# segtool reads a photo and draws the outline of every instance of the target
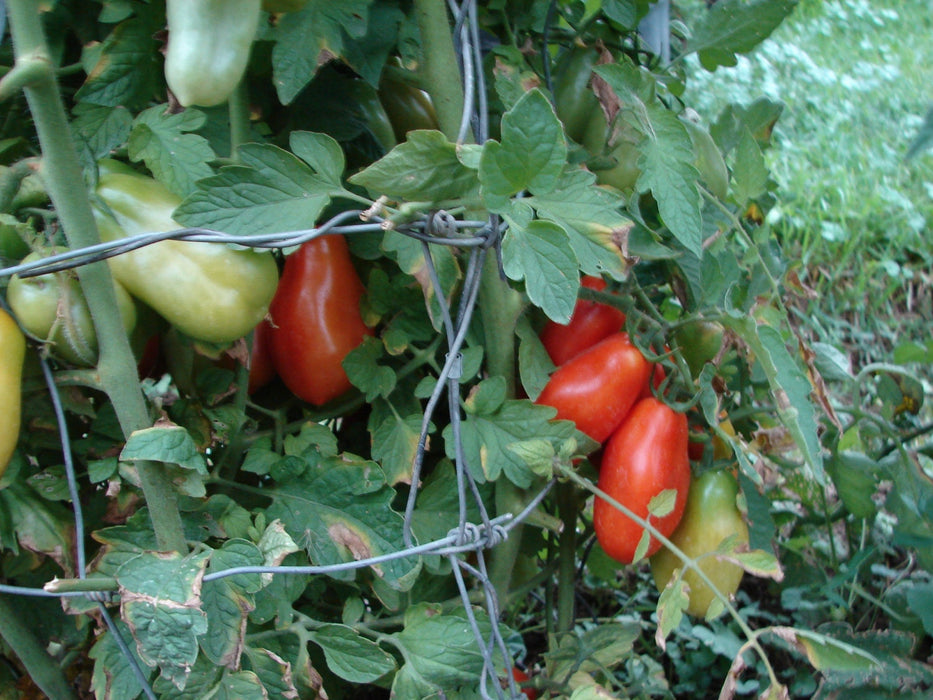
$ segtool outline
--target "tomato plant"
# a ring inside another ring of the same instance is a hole
[[[169,35],[165,56],[165,79],[175,97],[182,106],[197,105],[207,107],[224,103],[242,79],[248,62],[251,46],[259,25],[261,0],[166,0],[166,12]]]
[[[581,352],[623,328],[625,321],[625,315],[621,310],[606,304],[581,299],[576,302],[570,322],[566,324],[560,324],[554,321],[548,321],[540,333],[540,338],[552,361],[559,366],[563,364]],[[601,292],[607,286],[604,279],[591,276],[584,276],[581,281],[581,286]]]
[[[725,470],[707,471],[692,482],[683,515],[679,524],[670,536],[671,541],[687,556],[698,560],[699,566],[721,594],[731,597],[738,588],[744,572],[737,564],[719,559],[713,554],[726,539],[735,536],[734,545],[748,545],[749,530],[737,506],[738,485],[732,474]],[[700,617],[705,616],[715,596],[714,591],[692,570],[686,570],[682,577],[689,586],[689,603],[686,609],[690,614]],[[660,591],[683,566],[680,559],[665,547],[650,558],[652,574]]]
[[[635,405],[630,414],[607,442],[601,460],[598,488],[640,517],[647,518],[663,535],[668,536],[674,531],[684,511],[690,483],[690,466],[687,451],[688,434],[686,417],[654,398],[645,398]],[[644,531],[643,527],[606,501],[597,497],[594,507],[593,524],[598,540],[608,555],[622,563],[632,563]],[[667,489],[677,492],[671,512],[659,517],[649,516],[649,502]],[[648,557],[659,549],[661,542],[652,536],[646,552]]]
[[[631,342],[626,333],[616,333],[577,355],[558,368],[552,376],[535,402],[557,408],[557,418],[574,421],[579,429],[597,442],[602,442],[611,435],[627,415],[646,385],[651,371],[651,365]]]
[[[352,387],[342,363],[348,353],[374,332],[362,321],[359,304],[365,290],[353,266],[345,240],[340,236],[327,235],[308,241],[287,258],[281,281],[270,308],[271,328],[269,344],[276,372],[294,394],[315,405],[321,405],[341,395]]]

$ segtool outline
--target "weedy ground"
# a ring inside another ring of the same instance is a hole
[[[889,360],[894,349],[908,340],[927,342],[933,313],[933,239],[933,149],[907,161],[905,155],[933,101],[933,17],[928,0],[802,0],[792,16],[750,56],[741,58],[736,66],[710,74],[691,63],[688,103],[697,104],[709,121],[729,102],[748,103],[761,95],[785,103],[785,110],[775,130],[775,147],[767,154],[778,187],[778,203],[770,218],[789,258],[799,261],[801,277],[819,296],[805,311],[818,339],[846,346],[857,362]]]

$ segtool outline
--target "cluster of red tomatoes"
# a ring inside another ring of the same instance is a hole
[[[626,317],[619,309],[592,301],[579,300],[568,325],[548,323],[539,336],[557,368],[537,399],[537,403],[557,408],[557,418],[574,421],[580,430],[604,446],[597,486],[609,496],[642,518],[648,518],[650,500],[665,490],[676,490],[674,508],[664,517],[652,519],[652,524],[666,536],[672,533],[682,516],[690,483],[687,418],[653,396],[649,383],[658,380],[662,369],[647,360],[623,330]],[[623,563],[632,563],[643,531],[642,527],[605,500],[597,499],[594,508],[594,526],[598,540],[608,555]],[[583,286],[598,290],[605,289],[605,282],[599,278],[584,277]],[[652,539],[646,554],[650,556],[660,548],[660,541]]]

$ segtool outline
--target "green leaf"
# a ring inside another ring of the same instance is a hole
[[[797,0],[722,0],[711,7],[694,27],[692,35],[684,49],[684,53],[697,52],[704,68],[711,71],[720,66],[735,66],[737,61],[736,54],[748,53],[772,33],[797,5]]]
[[[215,689],[212,700],[267,700],[269,696],[259,678],[256,674],[250,671],[227,672]]]
[[[200,655],[190,670],[183,688],[177,687],[172,681],[163,676],[156,679],[152,686],[153,691],[160,700],[188,700],[192,698],[212,698],[218,684],[222,681],[224,670],[208,660],[204,655]]]
[[[924,630],[928,635],[933,636],[933,583],[929,582],[912,586],[908,590],[906,597],[910,608],[921,620]]]
[[[384,195],[400,200],[433,202],[467,197],[475,193],[479,184],[476,172],[463,165],[457,157],[457,146],[451,142],[439,131],[418,130],[409,132],[407,141],[400,144],[382,158],[349,179],[351,183],[365,187],[374,196]]]
[[[136,431],[130,435],[120,455],[120,459],[125,462],[142,461],[153,461],[177,465],[185,469],[192,470],[202,475],[207,475],[206,464],[202,455],[198,452],[196,444],[188,431],[180,426],[171,424],[164,424]]]
[[[402,517],[390,507],[396,493],[385,484],[383,472],[375,463],[345,454],[340,457],[309,460],[306,468],[300,476],[276,488],[267,489],[274,502],[265,513],[269,520],[280,519],[291,537],[306,549],[315,565],[328,566],[403,550]],[[403,591],[412,584],[419,571],[419,559],[413,557],[386,562],[372,568],[388,585]],[[331,575],[339,579],[352,580],[356,574],[352,570]]]
[[[372,337],[366,337],[362,343],[348,353],[342,362],[343,367],[352,384],[365,394],[367,402],[371,402],[377,397],[387,397],[396,386],[396,374],[390,367],[378,364],[378,360],[384,355],[384,348],[381,341]]]
[[[568,323],[573,311],[579,287],[579,277],[578,264],[567,235],[563,228],[554,222],[535,220],[523,226],[511,221],[503,242],[502,252],[505,272],[513,280],[525,280],[526,290],[531,301],[543,310],[548,317],[560,323]]]
[[[526,393],[531,400],[535,401],[549,380],[549,375],[554,369],[554,365],[537,333],[531,324],[527,315],[522,315],[517,322],[516,333],[520,340],[518,351],[518,365],[522,385]]]
[[[661,593],[657,607],[658,625],[654,639],[663,652],[666,647],[666,639],[675,628],[680,624],[684,612],[689,604],[689,587],[682,577],[673,577]]]
[[[567,147],[561,124],[549,100],[541,90],[533,89],[524,94],[512,108],[502,118],[502,133],[501,142],[490,140],[485,143],[480,161],[479,176],[485,199],[494,196],[496,203],[526,189],[533,194],[546,194],[554,190],[566,163]]]
[[[731,329],[751,348],[761,366],[770,385],[779,417],[796,443],[812,476],[821,484],[825,481],[822,453],[818,433],[818,423],[810,395],[812,387],[803,369],[790,353],[779,333],[772,326],[758,325],[754,319],[737,311],[732,311],[723,321],[724,325]]]
[[[73,110],[75,116],[70,125],[71,131],[82,158],[82,164],[91,167],[99,159],[109,155],[116,149],[126,143],[132,127],[133,119],[131,112],[123,107],[113,107],[96,105],[89,103],[78,103]]]
[[[558,649],[544,654],[548,662],[549,675],[554,678],[565,678],[578,671],[589,673],[615,667],[623,663],[631,657],[635,641],[641,636],[641,629],[637,623],[605,623],[585,630],[579,626],[569,633],[560,636]]]
[[[694,165],[695,158],[692,143],[686,128],[673,112],[657,104],[647,106],[650,129],[648,136],[637,145],[640,152],[639,165],[641,172],[636,187],[642,192],[650,190],[657,201],[661,217],[675,238],[698,257],[702,255],[702,227],[701,198],[697,185],[699,174]]]
[[[905,160],[910,160],[920,153],[928,149],[933,143],[933,107],[927,113],[921,126],[914,140],[911,144],[905,156]]]
[[[128,624],[137,643],[138,653],[147,666],[159,666],[162,676],[180,689],[184,689],[188,674],[198,655],[198,637],[207,631],[208,623],[201,605],[200,595],[203,575],[211,552],[200,552],[183,557],[176,553],[153,553],[143,552],[127,560],[116,573],[120,593],[122,617]]]
[[[343,55],[345,43],[351,38],[363,38],[366,34],[371,0],[346,0],[336,3],[331,0],[311,0],[301,11],[285,13],[282,17],[275,31],[275,43],[272,54],[273,80],[279,99],[284,105],[288,105],[311,80],[320,66],[325,64],[331,57],[339,57]]]
[[[238,150],[240,165],[223,167],[218,174],[199,181],[196,190],[185,199],[174,212],[174,218],[184,226],[203,227],[241,235],[310,229],[332,197],[342,194],[343,190],[337,190],[329,180],[333,167],[331,160],[321,164],[325,174],[319,174],[294,155],[271,144],[247,143]]]
[[[550,220],[560,225],[567,234],[570,244],[582,270],[588,274],[600,275],[606,272],[621,279],[628,267],[623,246],[633,223],[619,212],[625,201],[621,196],[596,185],[596,174],[580,169],[568,169],[563,174],[554,191],[522,200],[537,211],[539,217]]]
[[[483,668],[483,652],[463,611],[451,614],[442,614],[439,608],[425,604],[417,604],[406,611],[404,629],[391,635],[396,644],[404,650],[405,665],[400,673],[409,674],[418,680],[415,682],[436,690],[452,689],[465,684],[476,682]],[[483,639],[488,638],[491,628],[489,620],[483,612],[475,611],[477,625]]]
[[[768,179],[768,170],[761,149],[749,130],[745,129],[737,146],[732,178],[733,194],[740,207],[744,206],[750,201],[764,194]]]
[[[118,644],[112,632],[107,630],[98,638],[87,655],[95,661],[91,682],[91,687],[96,697],[111,700],[134,700],[144,691],[134,671],[123,651]],[[152,675],[140,658],[134,644],[126,644],[148,681]],[[119,619],[114,622],[124,640],[130,639],[130,632],[125,623]]]
[[[755,576],[772,579],[779,582],[783,580],[784,573],[777,558],[772,554],[764,550],[755,550],[740,552],[732,548],[723,558],[736,563],[745,571]]]
[[[548,479],[552,478],[554,470],[554,461],[557,454],[553,443],[544,439],[532,438],[528,440],[508,444],[507,449],[521,459],[533,473],[540,477]]]
[[[375,0],[370,8],[366,33],[361,37],[343,35],[343,59],[350,67],[373,87],[378,87],[383,68],[388,57],[396,44],[400,28],[405,19],[405,15],[395,2],[388,0]]]
[[[131,160],[144,162],[155,178],[183,198],[195,190],[195,181],[214,175],[209,163],[217,158],[205,137],[190,132],[197,131],[205,122],[205,115],[194,108],[175,114],[168,113],[164,104],[142,111],[136,118],[128,139],[128,150]]]
[[[772,627],[769,631],[789,643],[806,657],[815,669],[821,671],[867,671],[878,664],[878,659],[868,652],[853,645],[816,632],[796,628],[780,627]]]
[[[251,594],[263,588],[260,574],[239,574],[204,583],[202,594],[203,608],[208,620],[207,632],[199,639],[201,648],[209,659],[217,665],[237,669],[243,647],[247,616],[254,606]],[[230,539],[226,541],[221,548],[213,553],[207,573],[215,573],[240,566],[260,566],[264,564],[263,554],[257,546],[245,540]]]
[[[152,95],[160,90],[161,76],[161,62],[158,58],[157,43],[153,36],[164,26],[164,14],[145,6],[137,5],[137,16],[126,20],[117,25],[103,43],[96,63],[75,96],[76,101],[108,107],[139,108],[148,103]]]
[[[345,156],[338,142],[326,134],[303,131],[293,131],[289,137],[289,145],[293,153],[310,166],[335,192],[342,189],[342,178],[345,167]]]
[[[676,504],[677,494],[676,489],[666,489],[651,498],[648,505],[648,511],[651,516],[655,518],[663,518],[673,512]]]
[[[538,438],[553,442],[556,450],[564,440],[578,436],[572,421],[551,421],[556,412],[550,407],[535,405],[526,400],[508,400],[489,412],[470,412],[461,425],[464,453],[474,478],[479,482],[494,481],[502,474],[519,487],[528,488],[535,474],[520,456],[510,450],[509,446],[529,439]],[[448,458],[454,459],[455,448],[452,431],[449,425],[443,432]]]
[[[374,642],[364,638],[351,628],[343,625],[327,624],[314,630],[310,638],[323,650],[329,669],[338,676],[353,683],[370,683],[375,681],[396,669],[395,659]]]
[[[67,572],[73,571],[74,515],[57,503],[47,501],[33,490],[21,482],[14,482],[0,490],[0,545],[18,554],[21,547],[33,552],[48,555]]]
[[[403,418],[392,410],[371,433],[372,437],[372,458],[381,464],[388,484],[411,483],[413,463],[418,447],[422,422],[422,414],[413,414]]]

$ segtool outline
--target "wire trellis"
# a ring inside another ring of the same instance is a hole
[[[522,698],[510,672],[510,655],[499,624],[499,602],[488,573],[484,552],[502,542],[541,502],[553,486],[553,480],[520,513],[489,516],[466,460],[461,431],[461,351],[478,299],[482,267],[491,248],[501,268],[500,242],[504,228],[494,215],[486,221],[460,220],[441,210],[426,214],[422,220],[391,227],[421,242],[428,273],[440,309],[443,331],[447,339],[447,355],[434,389],[425,405],[403,524],[404,550],[330,566],[246,566],[205,574],[204,583],[241,574],[326,575],[378,565],[390,561],[428,555],[444,557],[450,562],[470,627],[484,663],[479,687],[483,699]],[[272,234],[240,236],[203,228],[184,228],[166,232],[141,234],[76,250],[0,270],[0,277],[31,277],[80,267],[166,240],[194,241],[273,249],[292,248],[324,234],[350,235],[386,229],[388,222],[369,211],[351,210],[342,212],[316,228]],[[458,525],[444,538],[417,544],[411,528],[432,418],[446,390],[458,488]],[[454,19],[454,38],[463,81],[465,104],[458,139],[462,143],[472,136],[479,144],[487,140],[489,130],[476,1],[447,2]],[[147,698],[156,698],[147,676],[107,608],[117,588],[113,580],[92,591],[97,581],[86,581],[82,591],[60,590],[55,579],[41,589],[0,584],[0,594],[57,598],[86,597],[94,602]],[[79,580],[87,579],[83,515],[64,411],[50,368],[43,357],[42,366],[60,431],[67,482],[74,514],[76,563]],[[446,245],[470,250],[459,300],[455,314],[448,303],[430,252],[433,245]],[[492,626],[485,637],[472,608],[468,578],[474,579],[485,595],[485,609]],[[480,523],[470,523],[468,515],[471,505],[479,509]],[[504,680],[496,666],[497,653],[506,662]],[[475,555],[475,566],[460,556],[469,552]],[[365,223],[346,223],[363,218]]]

